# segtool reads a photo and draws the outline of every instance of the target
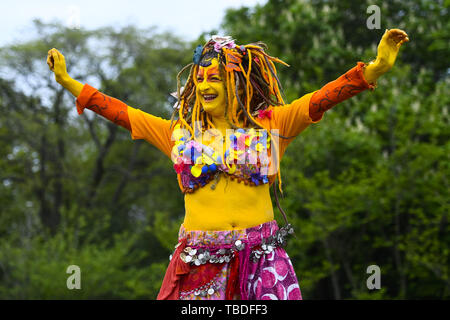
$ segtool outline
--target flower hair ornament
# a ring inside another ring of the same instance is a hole
[[[221,36],[215,35],[213,36],[212,37],[212,41],[214,41],[214,49],[216,52],[220,52],[223,47],[225,47],[231,49],[235,48],[236,46],[234,40],[231,36]]]

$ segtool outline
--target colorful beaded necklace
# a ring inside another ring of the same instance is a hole
[[[175,142],[172,152],[172,159],[174,163],[174,170],[180,175],[184,193],[190,193],[199,187],[203,187],[214,178],[217,182],[210,187],[214,189],[218,181],[220,172],[227,174],[231,179],[235,178],[251,186],[255,186],[270,183],[267,175],[270,164],[270,138],[265,130],[245,129],[239,129],[227,136],[227,148],[224,154],[218,151],[217,143],[203,144],[203,139],[192,139],[188,131],[182,130],[179,124],[175,126],[172,136]]]

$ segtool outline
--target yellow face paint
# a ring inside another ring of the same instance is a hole
[[[212,116],[217,117],[223,117],[227,101],[225,86],[219,71],[219,64],[217,59],[212,59],[211,64],[207,67],[200,66],[197,76],[197,97],[199,98],[204,110]]]

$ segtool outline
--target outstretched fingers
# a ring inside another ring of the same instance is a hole
[[[406,32],[400,29],[390,29],[392,30],[387,30],[387,32],[386,36],[387,36],[394,41],[397,46],[398,47],[399,47],[404,43],[409,41],[409,38]]]

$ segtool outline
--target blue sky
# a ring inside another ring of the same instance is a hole
[[[26,40],[33,18],[38,18],[45,22],[51,22],[57,20],[69,26],[79,25],[84,28],[91,29],[107,25],[124,26],[132,23],[140,27],[157,26],[160,31],[170,31],[189,40],[196,38],[203,31],[208,31],[213,28],[218,27],[224,15],[226,9],[231,7],[252,6],[265,3],[267,0],[212,0],[208,1],[194,0],[124,0],[73,0],[67,1],[33,0],[17,0],[15,1],[0,1],[1,23],[0,46],[17,41]]]

